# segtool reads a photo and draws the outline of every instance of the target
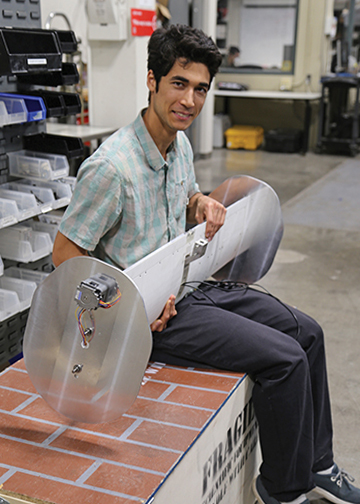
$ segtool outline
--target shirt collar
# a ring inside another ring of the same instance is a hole
[[[177,136],[169,147],[168,152],[168,162],[164,160],[150,134],[147,129],[143,120],[143,115],[146,109],[143,109],[136,118],[134,123],[135,133],[144,152],[146,158],[149,165],[154,171],[158,171],[169,164],[169,160],[170,162],[176,154],[177,145],[178,143]]]

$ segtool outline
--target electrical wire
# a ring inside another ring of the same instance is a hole
[[[214,306],[218,306],[216,302],[200,287],[202,285],[207,286],[224,291],[233,290],[237,290],[242,291],[250,289],[256,291],[259,289],[261,289],[263,293],[269,296],[275,300],[286,309],[290,313],[294,320],[296,325],[296,330],[295,339],[297,340],[300,335],[300,325],[297,317],[293,310],[287,305],[274,295],[268,290],[264,287],[259,284],[252,284],[250,285],[243,282],[229,281],[194,281],[184,282],[181,286],[192,287],[196,291],[201,292]]]
[[[100,298],[99,303],[99,307],[101,307],[107,309],[112,307],[119,302],[120,298],[121,298],[121,294],[118,288],[117,290],[116,297],[110,302],[103,302]]]
[[[78,306],[75,311],[75,315],[77,319],[78,323],[79,330],[82,338],[82,344],[83,348],[88,348],[90,342],[93,338],[95,334],[96,327],[94,314],[93,313],[93,309],[89,309],[82,308]],[[105,309],[109,309],[115,305],[119,302],[121,297],[121,293],[119,289],[117,289],[116,295],[111,302],[105,302],[100,299],[99,302],[98,307]],[[90,327],[84,327],[83,318],[86,313],[87,313],[90,319]]]
[[[90,342],[93,338],[95,333],[95,319],[92,313],[92,310],[88,310],[80,307],[76,307],[75,314],[77,318],[79,330],[82,337],[82,345],[85,349],[88,347]],[[82,318],[87,313],[90,319],[91,326],[86,328],[84,326]]]

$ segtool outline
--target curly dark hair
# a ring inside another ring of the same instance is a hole
[[[180,58],[185,60],[185,64],[192,62],[201,63],[207,66],[210,74],[210,83],[217,72],[222,60],[221,54],[212,39],[201,30],[184,25],[172,25],[168,28],[160,28],[154,31],[148,43],[148,69],[153,71],[157,86],[157,92],[161,77],[167,75],[177,60]]]

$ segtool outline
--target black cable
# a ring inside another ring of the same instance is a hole
[[[249,289],[258,290],[253,287],[256,287],[262,290],[264,294],[268,295],[275,300],[285,308],[291,315],[293,317],[296,324],[296,332],[295,339],[297,340],[300,334],[300,325],[296,314],[292,311],[290,307],[283,302],[264,287],[259,284],[254,284],[250,285],[243,282],[229,281],[191,281],[182,283],[182,286],[186,287],[190,287],[197,291],[201,292],[214,306],[219,306],[213,300],[200,286],[202,285],[207,286],[218,289],[223,291],[232,290],[237,290],[241,291]],[[196,283],[197,287],[193,285]]]
[[[259,284],[252,284],[252,286],[248,288],[257,287],[263,290],[263,292],[271,297],[281,304],[285,309],[287,309],[294,319],[296,324],[297,329],[295,337],[296,341],[300,335],[300,325],[297,317],[290,307],[283,302],[277,297],[275,296],[271,293],[264,287]],[[252,289],[255,290],[257,289]]]

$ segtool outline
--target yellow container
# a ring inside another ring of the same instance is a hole
[[[229,149],[234,149],[243,148],[247,150],[255,150],[262,144],[264,136],[264,129],[259,126],[253,126],[235,125],[225,131],[226,143],[226,147]]]

